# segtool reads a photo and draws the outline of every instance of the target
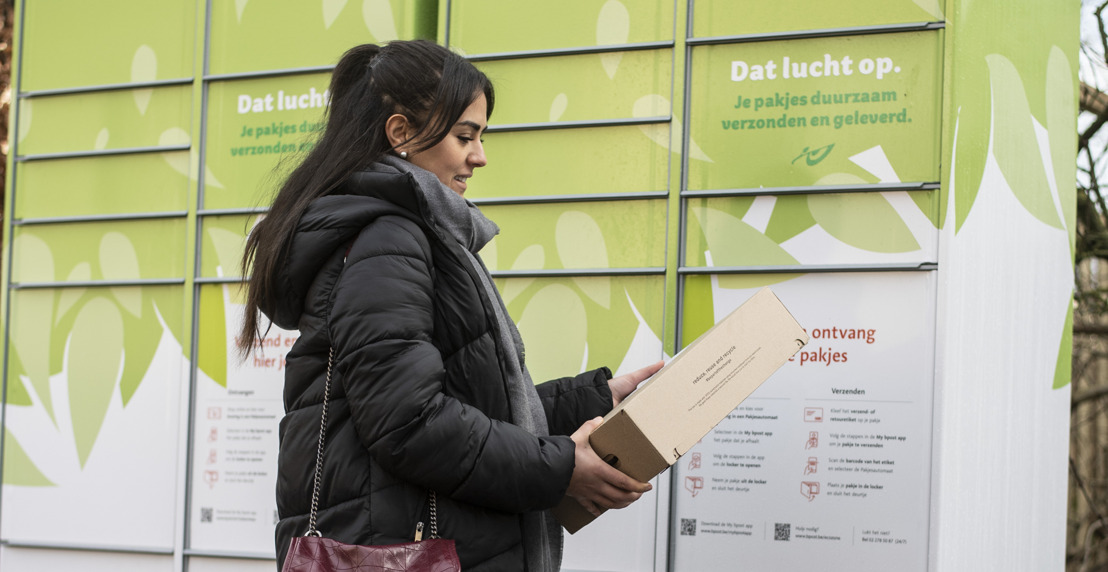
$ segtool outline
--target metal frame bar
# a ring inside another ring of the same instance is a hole
[[[691,142],[690,134],[692,58],[693,44],[689,43],[693,35],[695,0],[686,0],[685,22],[683,43],[684,47],[684,66],[681,81],[683,93],[681,115],[684,128],[681,137],[680,172],[679,176],[677,226],[677,258],[678,270],[675,283],[675,307],[673,347],[669,348],[672,355],[677,355],[683,335],[684,297],[685,283],[679,269],[685,264],[687,245],[687,203],[684,194],[688,186],[689,154],[687,151]],[[678,536],[674,524],[674,517],[677,513],[678,492],[676,486],[671,486],[669,492],[668,549],[667,570],[671,571],[675,569]]]
[[[499,61],[515,59],[536,58],[622,52],[673,48],[674,41],[658,41],[656,42],[648,42],[595,46],[587,46],[538,50],[529,50],[466,55],[467,59],[472,62]]]
[[[79,158],[110,156],[149,153],[158,153],[184,151],[191,150],[192,144],[188,144],[165,146],[148,146],[112,149],[80,151],[18,155],[14,157],[14,162],[25,162],[47,160]]]
[[[720,36],[695,38],[690,36],[686,43],[692,46],[744,43],[792,39],[818,38],[912,32],[941,29],[945,28],[945,22],[920,22],[913,23],[834,28],[798,31]]]
[[[200,92],[200,118],[197,142],[197,196],[194,238],[193,275],[191,279],[191,325],[189,343],[190,362],[186,382],[188,396],[187,403],[183,404],[182,413],[185,434],[183,455],[186,470],[180,493],[181,529],[180,535],[183,559],[193,555],[199,555],[205,552],[191,549],[192,522],[191,517],[193,477],[193,456],[198,375],[200,296],[201,286],[196,282],[202,271],[203,231],[204,218],[200,213],[206,199],[205,188],[208,98],[212,77],[210,70],[212,0],[206,0],[205,4],[203,49]],[[274,77],[259,74],[239,77]]]
[[[159,278],[157,279],[119,280],[96,280],[63,282],[59,281],[33,282],[20,283],[14,282],[9,282],[9,290],[22,290],[55,288],[98,287],[135,287],[181,285],[185,284],[185,278]]]
[[[174,550],[170,550],[145,547],[113,546],[102,546],[62,543],[57,543],[9,540],[2,540],[0,544],[6,547],[25,549],[63,550],[108,553],[119,553],[161,555],[174,555]]]
[[[19,93],[17,97],[21,99],[25,99],[63,95],[74,95],[133,89],[143,89],[163,87],[168,87],[192,84],[193,77],[189,77],[143,82],[105,84],[89,86],[38,90]]]
[[[776,195],[875,192],[937,190],[941,185],[937,182],[909,182],[907,183],[881,183],[861,185],[826,185],[806,187],[799,186],[725,189],[689,190],[682,191],[681,196],[687,198],[700,198]]]
[[[8,286],[4,289],[3,344],[3,369],[0,373],[0,482],[3,482],[5,468],[6,416],[8,401],[8,382],[10,367],[10,346],[13,290],[11,285],[14,272],[13,256],[14,250],[12,236],[15,230],[5,228],[3,234],[9,238],[2,247],[5,255],[3,264],[6,268],[5,280]],[[8,164],[11,168],[8,174],[10,186],[5,205],[11,205],[11,211],[15,212],[18,170],[15,166],[15,159],[19,146],[19,138],[11,134],[19,134],[19,113],[22,102],[18,97],[10,103],[9,114],[10,123],[9,137],[11,144],[9,151],[11,160]],[[19,0],[13,7],[14,13],[18,15],[13,37],[14,51],[11,64],[15,71],[11,86],[14,92],[18,93],[22,84],[23,67],[22,62],[24,41],[26,0]],[[3,516],[3,494],[0,492],[0,516]],[[3,531],[2,524],[4,519],[0,518],[0,535]]]
[[[479,206],[491,206],[525,204],[550,204],[588,202],[598,202],[636,200],[651,200],[664,199],[668,197],[668,191],[642,191],[644,192],[581,194],[524,196],[476,198],[470,201]]]
[[[600,127],[615,127],[667,123],[671,121],[671,116],[653,116],[641,118],[623,118],[596,120],[587,120],[552,122],[542,122],[511,124],[491,125],[486,129],[485,133],[495,133],[562,129],[570,129]]]
[[[601,277],[624,276],[664,276],[667,268],[663,267],[613,268],[583,269],[549,269],[527,270],[512,270],[490,271],[492,278],[551,278],[574,277]]]
[[[189,211],[170,211],[146,213],[124,213],[114,214],[32,218],[12,219],[10,223],[14,226],[27,226],[57,224],[125,221],[152,220],[172,218],[182,218],[187,217]]]
[[[220,74],[208,74],[209,62],[204,61],[204,74],[201,79],[206,83],[228,80],[255,79],[330,72],[334,69],[334,65],[316,66],[245,72],[236,72]],[[206,38],[209,34],[210,30],[206,30]],[[205,49],[206,51],[211,47],[206,45]]]
[[[205,551],[190,549],[185,549],[182,554],[187,557],[215,558],[245,560],[265,560],[272,561],[275,557],[265,554],[258,553],[211,551]]]
[[[199,209],[197,212],[198,217],[231,216],[238,215],[244,215],[263,214],[269,212],[269,207],[245,207],[243,208],[211,209]]]
[[[244,282],[249,279],[249,277],[227,276],[222,277],[196,277],[193,281],[195,285],[222,284],[239,284]]]
[[[855,272],[929,271],[937,270],[937,262],[919,262],[913,263],[844,264],[816,265],[804,265],[724,266],[693,267],[681,266],[677,271],[681,276],[700,275],[768,274],[788,273],[797,274]]]

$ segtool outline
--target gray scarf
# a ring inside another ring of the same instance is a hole
[[[549,432],[544,410],[526,366],[523,342],[485,265],[476,253],[499,232],[499,228],[472,203],[441,183],[434,174],[397,157],[386,155],[381,160],[382,165],[375,165],[376,170],[410,173],[414,178],[439,239],[452,238],[463,246],[471,266],[481,280],[487,299],[492,301],[497,321],[496,342],[501,368],[507,374],[508,400],[513,423],[536,436],[547,436]],[[556,572],[560,567],[562,548],[561,528],[549,511],[525,513],[521,516],[522,536],[528,572]]]

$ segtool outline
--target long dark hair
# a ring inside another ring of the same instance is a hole
[[[386,121],[392,114],[403,114],[417,130],[408,142],[413,153],[429,149],[444,139],[467,107],[483,93],[487,101],[487,113],[491,116],[495,93],[488,78],[462,57],[429,40],[392,41],[382,46],[367,44],[354,47],[344,54],[333,71],[329,89],[330,105],[326,113],[326,127],[316,144],[282,184],[267,214],[254,228],[248,237],[242,263],[243,276],[247,276],[247,297],[243,327],[237,343],[244,358],[259,337],[259,309],[272,307],[277,271],[287,251],[299,219],[314,200],[329,194],[352,174],[393,151],[385,132]]]

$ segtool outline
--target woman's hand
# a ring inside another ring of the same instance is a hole
[[[662,368],[664,361],[659,361],[639,369],[630,373],[613,378],[609,382],[609,386],[612,394],[613,402],[613,408],[619,404],[624,398],[636,389],[638,385]]]
[[[606,509],[623,508],[635,501],[652,488],[651,484],[638,482],[603,461],[594,451],[589,442],[589,435],[602,423],[602,418],[598,417],[584,423],[571,437],[575,444],[575,465],[567,493],[593,515],[598,516]]]

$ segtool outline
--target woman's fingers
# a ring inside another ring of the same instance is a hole
[[[613,398],[613,406],[617,405],[628,395],[632,392],[644,381],[661,369],[665,362],[660,360],[659,361],[646,366],[634,371],[611,379],[609,383]]]
[[[605,509],[626,507],[652,488],[649,483],[641,483],[612,467],[597,456],[588,441],[588,435],[602,422],[601,418],[595,418],[582,425],[571,437],[575,444],[575,465],[567,494],[578,501],[590,513],[597,515]]]

